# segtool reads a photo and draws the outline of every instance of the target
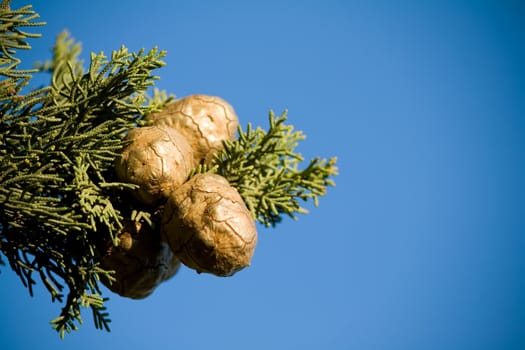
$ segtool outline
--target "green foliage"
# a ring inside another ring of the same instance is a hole
[[[62,337],[82,322],[79,310],[83,307],[92,309],[96,327],[108,329],[109,323],[98,284],[101,276],[110,274],[99,267],[100,248],[117,241],[123,215],[127,214],[126,208],[119,196],[122,189],[133,185],[116,182],[112,175],[115,156],[124,145],[122,136],[130,129],[140,124],[143,115],[162,105],[163,95],[148,99],[145,92],[157,78],[150,73],[163,65],[162,57],[166,54],[156,49],[131,53],[124,47],[113,52],[109,58],[102,53],[92,54],[86,72],[78,58],[80,47],[66,34],[60,34],[53,51],[53,59],[32,70],[18,70],[20,60],[15,57],[17,49],[30,49],[25,39],[39,36],[21,31],[21,27],[40,25],[44,23],[33,21],[39,16],[28,6],[12,11],[4,7],[0,12],[0,75],[4,78],[0,85],[0,249],[32,296],[36,277],[40,279],[51,296],[51,300],[65,303],[59,317],[51,322]],[[51,73],[51,85],[22,95],[22,89],[37,70]],[[145,103],[155,101],[151,108]]]
[[[82,324],[81,309],[91,309],[96,328],[109,330],[110,321],[99,286],[101,278],[112,280],[112,272],[100,268],[100,258],[110,247],[119,245],[118,236],[124,219],[149,220],[157,210],[130,204],[126,191],[137,186],[117,181],[114,174],[114,161],[125,144],[123,136],[131,129],[144,124],[143,116],[160,110],[173,100],[173,96],[154,89],[152,98],[145,94],[157,78],[152,71],[163,66],[165,53],[156,49],[131,53],[123,46],[108,57],[101,53],[91,55],[86,69],[80,58],[81,46],[65,32],[58,35],[51,60],[38,63],[35,69],[18,69],[21,62],[16,56],[17,50],[31,49],[27,41],[40,35],[26,32],[20,28],[41,26],[36,13],[28,6],[15,10],[9,9],[9,1],[4,0],[0,6],[0,143],[0,250],[6,260],[0,256],[0,265],[7,263],[31,294],[38,279],[49,293],[52,301],[63,303],[62,311],[51,323],[62,337]],[[239,140],[225,142],[225,149],[215,156],[211,169],[199,168],[193,172],[211,171],[223,175],[239,191],[256,220],[267,226],[272,226],[281,221],[283,214],[295,218],[297,213],[306,213],[298,201],[312,200],[316,206],[328,187],[335,185],[331,177],[337,174],[336,159],[314,159],[301,169],[303,158],[294,149],[305,136],[286,123],[286,113],[279,117],[270,112],[268,131],[248,125],[246,131],[239,128]],[[50,73],[50,86],[26,92],[26,88],[34,73]]]
[[[222,175],[237,189],[255,218],[266,226],[272,226],[281,221],[283,213],[295,219],[297,213],[307,213],[306,209],[300,207],[299,200],[312,200],[317,207],[319,196],[325,195],[327,186],[334,186],[334,181],[329,177],[337,175],[336,157],[329,160],[314,158],[304,169],[300,169],[301,162],[305,159],[294,151],[299,142],[305,139],[305,135],[299,131],[294,131],[293,125],[286,125],[286,112],[277,117],[270,111],[269,120],[269,128],[267,132],[260,127],[253,129],[249,123],[245,131],[238,127],[239,136],[237,140],[225,142],[225,148],[214,159],[211,171]]]

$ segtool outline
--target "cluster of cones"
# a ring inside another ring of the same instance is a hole
[[[200,273],[205,272],[220,276],[229,276],[249,265],[257,242],[257,233],[254,219],[238,192],[226,179],[219,175],[209,173],[197,174],[188,179],[192,170],[200,164],[209,165],[215,154],[223,149],[223,140],[235,140],[238,119],[231,105],[219,97],[203,95],[192,95],[172,102],[160,112],[145,117],[150,121],[149,125],[131,130],[126,137],[129,143],[123,150],[115,165],[116,174],[121,181],[135,184],[139,187],[132,192],[134,200],[155,209],[158,220],[149,221],[137,219],[125,220],[119,236],[119,245],[109,248],[101,262],[103,269],[115,271],[113,280],[105,279],[101,280],[109,289],[123,296],[138,299],[150,295],[159,284],[173,276],[179,269],[181,262]]]

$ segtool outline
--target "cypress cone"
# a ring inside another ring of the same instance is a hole
[[[238,124],[238,118],[232,106],[226,101],[219,97],[200,94],[195,94],[180,99],[168,105],[160,112],[147,116],[146,119],[150,121],[155,125],[174,128],[184,134],[187,138],[194,152],[196,162],[208,164],[216,153],[223,149],[222,140],[234,140]]]
[[[166,240],[175,254],[184,264],[200,273],[205,272],[220,276],[229,276],[249,265],[257,242],[257,233],[255,223],[250,213],[236,189],[229,185],[228,181],[220,175],[206,173],[196,175],[173,192],[169,197],[165,206],[161,223],[161,233],[162,239]]]

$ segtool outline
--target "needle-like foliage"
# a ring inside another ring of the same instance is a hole
[[[150,112],[145,93],[156,78],[151,71],[164,65],[162,58],[165,53],[156,49],[131,54],[124,46],[107,57],[103,53],[92,54],[86,72],[79,60],[80,46],[65,34],[59,36],[54,51],[53,59],[36,69],[24,70],[18,68],[20,61],[16,56],[17,50],[30,48],[25,39],[39,36],[20,29],[44,24],[35,21],[39,16],[28,6],[12,11],[5,1],[0,11],[0,88],[0,250],[31,295],[37,278],[50,293],[52,301],[65,303],[61,313],[52,323],[61,336],[75,329],[82,321],[80,314],[81,307],[92,308],[96,327],[108,329],[108,321],[98,283],[101,276],[110,273],[99,267],[99,246],[116,240],[123,214],[119,206],[119,189],[133,185],[115,182],[112,169],[115,157],[124,145],[123,135],[138,124],[143,115]],[[32,75],[38,71],[48,71],[52,74],[50,86],[23,93]]]
[[[282,213],[296,219],[296,213],[307,213],[306,209],[300,206],[299,200],[306,201],[311,199],[317,207],[319,197],[325,195],[327,187],[336,185],[331,177],[337,175],[336,158],[327,159],[313,158],[305,168],[301,169],[303,158],[295,149],[300,141],[305,139],[305,135],[300,131],[295,131],[293,126],[285,124],[287,118],[286,111],[278,118],[270,111],[268,131],[258,127],[254,129],[249,123],[245,130],[238,128],[239,138],[233,141],[224,141],[224,148],[214,159],[213,166],[209,171],[217,173],[225,177],[238,190],[251,212],[254,218],[266,226],[273,226],[282,220]]]

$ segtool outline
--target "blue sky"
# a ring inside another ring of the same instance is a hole
[[[41,288],[31,299],[12,272],[4,266],[0,275],[0,349],[92,349],[97,347],[136,349],[370,349],[525,349],[525,97],[525,7],[518,1],[289,1],[159,1],[151,2],[34,0],[33,6],[49,24],[41,29],[44,38],[31,42],[35,50],[24,55],[27,63],[48,58],[57,33],[67,28],[83,45],[85,59],[91,51],[108,53],[124,44],[132,50],[156,46],[167,51],[167,66],[159,70],[158,87],[180,96],[198,93],[222,96],[234,106],[242,124],[266,125],[268,110],[289,110],[289,122],[309,136],[299,147],[305,158],[337,156],[340,174],[319,207],[295,221],[286,220],[274,229],[259,228],[259,243],[251,267],[228,279],[198,274],[186,268],[147,299],[135,302],[107,292],[112,320],[112,333],[94,330],[89,312],[84,313],[85,325],[61,341],[48,324],[60,311]],[[29,2],[13,0],[13,8]]]

